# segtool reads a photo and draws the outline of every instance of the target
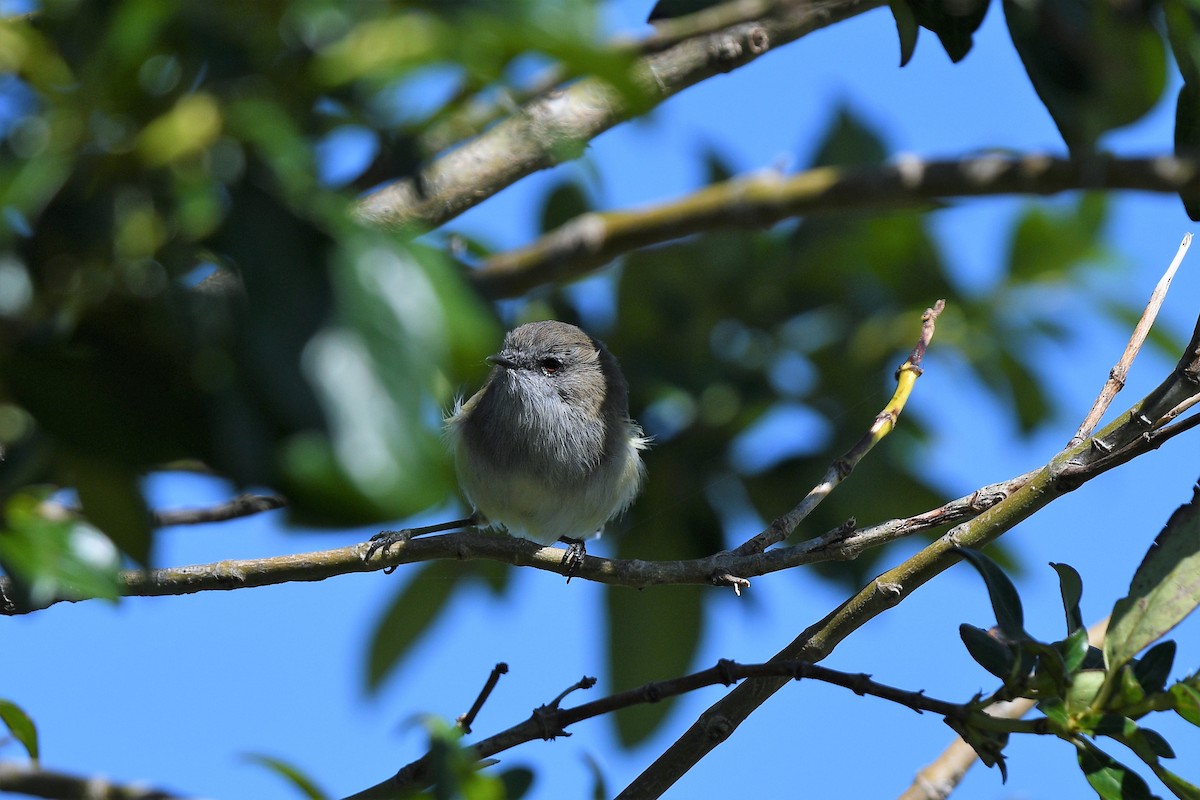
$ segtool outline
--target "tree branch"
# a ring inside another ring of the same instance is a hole
[[[550,703],[536,708],[529,719],[472,745],[470,749],[477,760],[482,760],[521,744],[539,739],[547,740],[568,735],[566,728],[579,722],[639,704],[656,702],[710,686],[729,686],[746,679],[772,677],[783,681],[807,679],[817,680],[846,688],[858,695],[874,696],[905,706],[919,713],[930,712],[946,718],[965,722],[982,713],[970,704],[960,704],[932,698],[919,691],[907,691],[875,682],[866,674],[847,673],[800,661],[774,661],[757,664],[740,664],[723,658],[713,667],[676,678],[654,682],[571,708],[561,709],[558,704],[566,694],[578,688],[590,688],[595,679],[584,678]],[[345,800],[364,800],[396,796],[429,785],[430,755],[426,755],[402,768],[388,779]],[[1019,724],[1011,729],[1035,733],[1044,733],[1037,725]]]
[[[902,602],[909,594],[959,560],[956,551],[962,547],[981,549],[1062,495],[1079,487],[1082,473],[1092,477],[1117,465],[1116,453],[1126,460],[1154,448],[1155,435],[1168,431],[1160,422],[1171,410],[1200,393],[1200,323],[1198,319],[1190,344],[1174,370],[1157,388],[1094,437],[1064,449],[1017,491],[971,520],[958,525],[905,562],[884,573],[821,620],[808,628],[771,658],[775,661],[801,660],[815,663],[825,657],[844,639],[868,621]],[[697,762],[726,739],[752,713],[786,682],[775,677],[747,681],[702,713],[695,723],[630,784],[617,798],[658,798]]]
[[[395,543],[387,552],[365,561],[370,542],[337,549],[257,559],[229,560],[200,565],[144,571],[128,570],[120,574],[123,596],[164,596],[257,587],[297,581],[318,581],[344,574],[384,570],[398,566],[441,559],[486,559],[565,575],[561,551],[518,538],[468,530],[446,535],[425,537]],[[799,545],[738,557],[726,552],[700,559],[669,561],[649,561],[637,559],[605,559],[588,554],[573,576],[582,579],[640,589],[656,585],[683,584],[712,584],[714,575],[726,572],[756,576],[827,560],[852,560],[864,551],[914,534],[956,523],[974,516],[1018,489],[1033,472],[980,489],[938,508],[910,518],[890,520],[861,530],[836,529]],[[0,607],[0,614],[15,615],[32,612],[59,602],[74,602],[90,598],[63,596],[52,599],[38,608],[23,606]],[[11,596],[14,590],[8,578],[0,578],[0,593]]]
[[[595,212],[582,215],[524,247],[489,257],[470,277],[484,294],[494,298],[518,296],[540,285],[574,280],[633,250],[716,229],[762,229],[783,220],[801,216],[857,210],[896,210],[929,208],[933,201],[951,198],[1019,194],[1050,195],[1073,190],[1136,190],[1173,193],[1198,179],[1198,169],[1195,161],[1170,157],[1127,159],[1108,156],[1083,161],[1055,158],[1043,155],[1009,156],[989,155],[955,160],[926,161],[910,158],[882,167],[821,167],[787,177],[768,171],[711,185],[680,199],[635,210]]]
[[[1184,237],[1175,256],[1153,291],[1121,357],[1110,372],[1109,377],[1092,407],[1072,439],[1071,444],[1078,443],[1092,433],[1118,392],[1123,389],[1129,369],[1140,350],[1164,301],[1174,276],[1189,248],[1193,237],[1189,231]]]
[[[769,12],[757,20],[739,23],[685,40],[635,60],[631,71],[644,96],[636,108],[626,104],[606,82],[587,77],[530,101],[516,113],[425,166],[415,177],[402,179],[367,195],[357,206],[359,217],[370,223],[417,229],[435,228],[525,176],[578,155],[584,143],[617,124],[646,111],[671,96],[703,80],[748,64],[764,53],[816,30],[884,4],[882,0],[784,0],[772,4]]]
[[[0,792],[11,793],[58,800],[77,800],[82,797],[91,800],[178,800],[181,796],[162,790],[135,784],[114,784],[101,777],[93,776],[80,776],[45,770],[31,763],[23,764],[0,762]]]

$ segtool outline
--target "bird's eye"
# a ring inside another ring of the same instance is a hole
[[[548,375],[554,374],[562,367],[562,363],[559,359],[552,357],[546,357],[539,362],[543,372]]]

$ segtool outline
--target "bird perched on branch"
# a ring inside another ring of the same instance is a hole
[[[606,523],[626,509],[638,493],[645,474],[640,452],[648,444],[639,426],[629,417],[627,384],[616,359],[602,343],[575,326],[552,320],[522,325],[507,334],[500,352],[488,358],[493,367],[483,387],[466,402],[459,402],[444,423],[453,452],[459,484],[475,511],[470,517],[424,528],[384,532],[374,537],[366,556],[412,536],[474,525],[490,525],[545,545],[560,540],[570,544],[564,560],[568,576],[582,563],[584,540],[599,534]]]

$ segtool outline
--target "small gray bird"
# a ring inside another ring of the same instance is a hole
[[[366,557],[400,539],[457,527],[489,524],[545,545],[561,539],[571,545],[564,559],[569,574],[582,562],[583,540],[599,534],[606,522],[626,509],[638,492],[645,474],[640,452],[648,443],[639,426],[629,418],[627,385],[615,357],[598,341],[575,326],[554,320],[525,324],[507,333],[501,351],[487,359],[494,366],[482,388],[466,402],[459,402],[444,423],[454,455],[459,484],[475,511],[470,518],[409,531],[385,532],[374,538]]]

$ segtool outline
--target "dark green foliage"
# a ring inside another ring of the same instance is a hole
[[[1108,130],[1126,125],[1142,117],[1157,103],[1166,85],[1166,64],[1164,43],[1154,24],[1153,3],[1116,3],[1081,0],[1039,0],[1035,2],[1004,1],[1003,5],[1010,35],[1034,87],[1073,154],[1086,157],[1093,152],[1098,138]]]
[[[989,0],[969,0],[957,2],[950,0],[906,0],[918,24],[936,34],[951,60],[956,63],[965,57],[973,45],[973,35],[982,23],[989,5]],[[905,40],[902,30],[902,48]],[[912,38],[915,47],[915,33]],[[902,57],[902,63],[907,60]]]

